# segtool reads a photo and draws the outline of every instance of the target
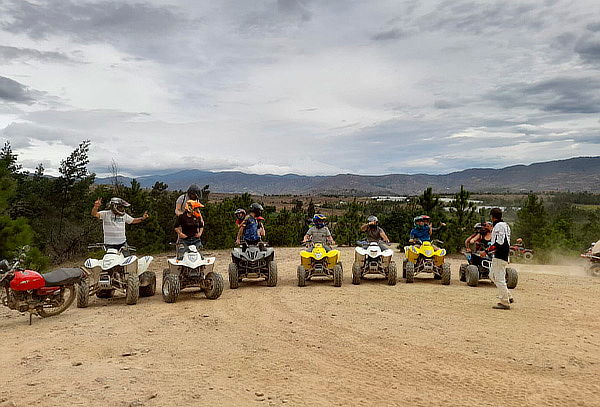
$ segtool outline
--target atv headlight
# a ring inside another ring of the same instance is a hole
[[[322,255],[322,253],[316,253],[315,255],[316,259],[321,259]]]
[[[112,263],[112,259],[106,259],[104,260],[103,261],[103,268],[108,268],[110,267]]]
[[[196,253],[189,253],[188,255],[188,259],[192,262],[196,262],[198,258],[198,254]]]
[[[426,257],[427,256],[431,256],[433,254],[433,250],[425,250]]]

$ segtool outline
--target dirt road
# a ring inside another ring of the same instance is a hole
[[[513,311],[492,310],[495,290],[489,282],[473,289],[458,281],[458,261],[452,261],[453,284],[444,287],[429,277],[417,278],[414,284],[387,285],[382,281],[368,281],[358,286],[350,285],[351,249],[343,249],[345,272],[343,287],[337,289],[329,283],[311,283],[302,289],[296,286],[297,249],[279,249],[279,285],[273,288],[261,285],[245,285],[234,291],[227,287],[220,299],[212,301],[197,293],[183,293],[176,304],[165,304],[160,295],[141,299],[136,306],[126,306],[122,297],[109,300],[94,299],[88,309],[71,308],[62,315],[45,319],[35,318],[31,327],[27,317],[3,307],[0,311],[1,374],[0,405],[81,406],[381,406],[600,406],[600,281],[566,267],[520,266],[519,284],[514,293],[516,300]],[[217,252],[217,270],[227,279],[228,252]],[[151,268],[160,275],[166,257],[157,256]]]

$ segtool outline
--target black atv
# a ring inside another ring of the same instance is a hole
[[[238,288],[243,279],[248,279],[266,281],[268,287],[273,287],[277,285],[277,265],[274,259],[274,249],[268,246],[263,242],[253,245],[243,242],[242,244],[232,250],[232,262],[229,266],[229,285],[232,290]]]
[[[464,253],[468,263],[461,264],[459,272],[459,277],[460,281],[465,282],[470,286],[477,286],[480,280],[485,279],[490,279],[489,275],[491,271],[492,263],[492,258],[488,256],[482,258],[479,254],[466,252]],[[513,289],[517,286],[518,280],[518,274],[515,268],[506,268],[506,281],[508,289]]]

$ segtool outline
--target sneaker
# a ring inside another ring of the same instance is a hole
[[[509,301],[510,304],[514,303],[514,301],[515,303],[514,298],[510,298]]]
[[[502,303],[498,303],[492,307],[493,309],[510,310],[510,305],[507,305]]]

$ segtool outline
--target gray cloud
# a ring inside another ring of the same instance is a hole
[[[490,99],[500,102],[505,108],[528,107],[548,112],[565,113],[600,113],[600,79],[596,77],[575,78],[567,77],[558,77],[531,84],[523,83],[512,84],[499,87],[488,95]]]
[[[42,51],[30,48],[22,48],[11,46],[0,45],[0,64],[5,63],[9,63],[17,61],[23,61],[34,60],[43,62],[58,63],[78,63],[80,62],[63,53],[54,51]]]
[[[405,32],[399,29],[393,29],[381,32],[380,32],[372,36],[371,39],[377,41],[383,41],[400,39],[404,38],[408,36],[408,33]]]
[[[42,93],[38,91],[32,90],[25,85],[6,77],[0,75],[0,99],[9,102],[28,104],[33,104]]]

